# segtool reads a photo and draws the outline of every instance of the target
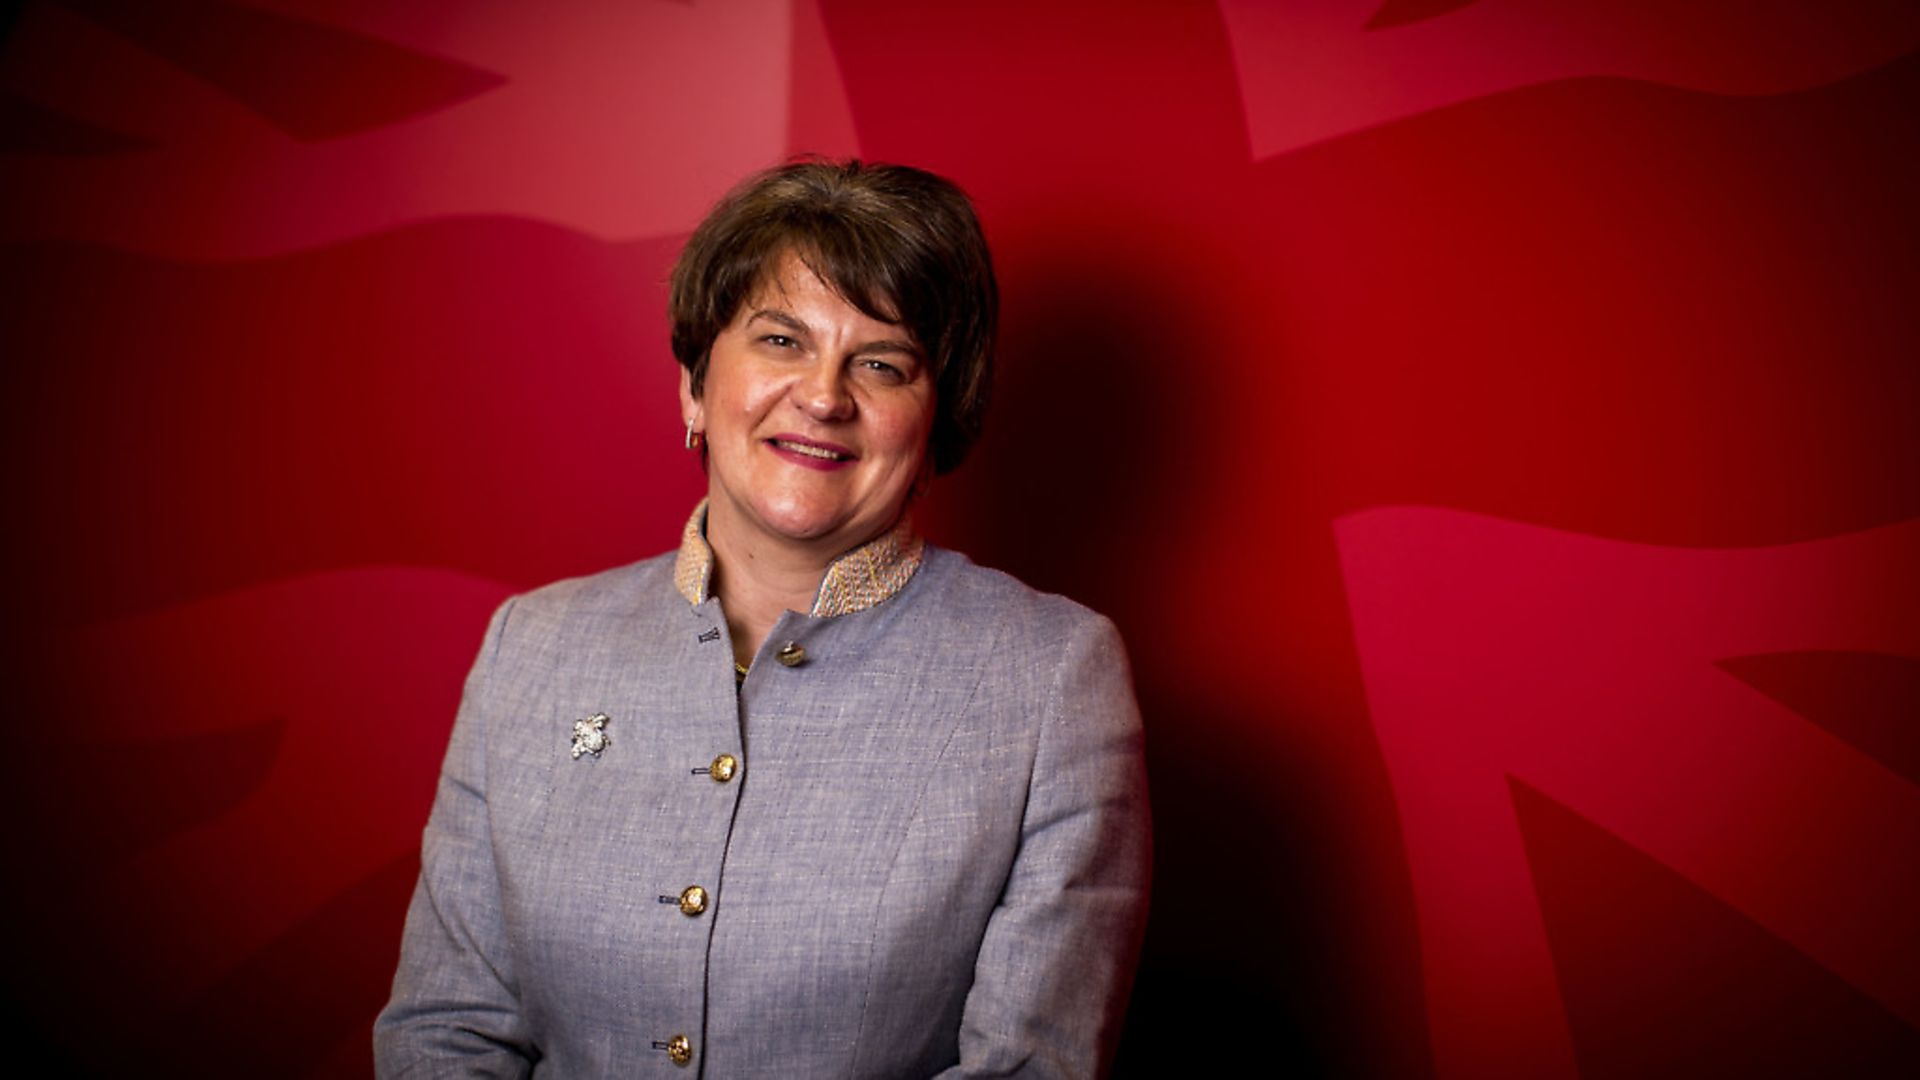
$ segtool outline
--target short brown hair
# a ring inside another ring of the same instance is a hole
[[[693,394],[700,395],[713,342],[773,271],[781,254],[790,250],[822,281],[868,317],[905,326],[928,359],[936,382],[935,416],[928,449],[936,472],[945,473],[957,466],[980,433],[989,396],[998,308],[997,287],[983,233],[967,196],[952,182],[923,170],[900,165],[806,159],[751,176],[723,198],[694,231],[672,270],[669,304],[672,349],[678,362],[688,370]]]

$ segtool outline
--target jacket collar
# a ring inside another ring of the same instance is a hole
[[[815,617],[830,617],[858,612],[876,605],[896,594],[908,583],[923,561],[925,542],[913,531],[906,516],[893,529],[837,558],[824,574],[810,614]],[[714,556],[705,534],[707,502],[703,499],[686,523],[675,562],[674,581],[678,592],[695,607],[709,599]]]

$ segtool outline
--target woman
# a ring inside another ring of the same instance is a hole
[[[959,463],[982,425],[998,299],[985,243],[966,197],[940,177],[905,167],[803,161],[754,177],[723,200],[691,238],[674,270],[670,303],[687,447],[702,452],[710,488],[675,553],[519,596],[496,612],[466,688],[429,825],[393,997],[375,1027],[381,1075],[794,1077],[1083,1076],[1105,1071],[1119,1026],[1145,915],[1148,841],[1140,729],[1118,636],[1106,619],[917,539],[905,513],[917,489]]]

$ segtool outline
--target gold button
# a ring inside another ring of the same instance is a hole
[[[806,650],[795,642],[787,642],[777,651],[776,658],[783,666],[795,667],[803,663],[806,658]]]
[[[679,895],[679,908],[683,914],[691,917],[700,915],[707,909],[708,895],[704,888],[694,885],[687,888]]]
[[[668,1042],[667,1049],[671,1060],[677,1065],[687,1065],[692,1057],[692,1048],[690,1040],[684,1035],[674,1035]]]
[[[727,783],[734,777],[738,766],[738,760],[734,755],[727,753],[722,753],[713,760],[707,771],[712,780],[718,783]]]

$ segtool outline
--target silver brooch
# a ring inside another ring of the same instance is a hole
[[[605,729],[610,720],[609,716],[603,713],[597,713],[586,718],[574,721],[571,754],[575,760],[585,754],[590,754],[596,757],[610,744],[610,738]]]

